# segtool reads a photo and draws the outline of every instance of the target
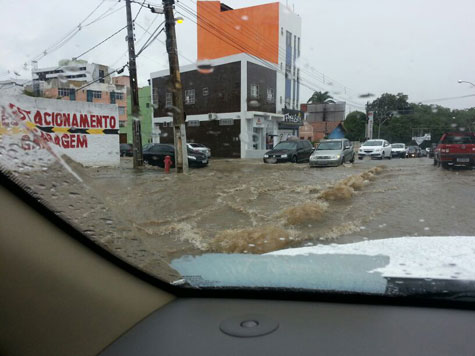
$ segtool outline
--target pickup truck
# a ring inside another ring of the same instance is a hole
[[[452,166],[475,166],[475,134],[467,132],[449,132],[442,135],[441,139],[434,151],[434,165],[441,166],[444,168],[448,168]]]

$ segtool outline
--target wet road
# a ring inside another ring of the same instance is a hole
[[[264,253],[284,248],[333,243],[346,243],[364,240],[404,236],[475,235],[475,170],[443,170],[432,165],[432,160],[427,158],[374,161],[369,159],[334,168],[311,168],[306,164],[290,164],[267,165],[258,160],[212,160],[209,167],[193,170],[187,175],[164,174],[160,168],[148,167],[139,172],[132,169],[130,159],[123,157],[120,168],[84,168],[72,163],[72,167],[84,181],[79,186],[70,179],[67,184],[62,183],[63,179],[53,169],[43,174],[54,174],[54,180],[45,176],[40,190],[41,196],[61,213],[101,244],[131,260],[145,270],[164,276],[164,262],[186,254],[199,254],[205,252]],[[31,176],[35,181],[38,186],[38,176]],[[174,272],[168,271],[171,280]]]
[[[114,176],[117,172],[97,172],[90,183],[96,190],[101,192],[106,204],[133,227],[149,249],[166,249],[170,255],[181,254],[187,250],[254,253],[268,252],[276,249],[321,243],[343,243],[371,239],[417,235],[471,235],[475,230],[473,211],[475,204],[475,171],[447,171],[433,167],[430,158],[396,159],[385,162],[366,160],[335,168],[309,168],[307,164],[290,164],[264,165],[260,161],[228,160],[213,160],[208,168],[192,170],[188,176],[164,175],[160,169],[147,170],[139,175],[127,168],[131,161],[124,160],[119,178]]]

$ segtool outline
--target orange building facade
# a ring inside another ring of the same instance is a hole
[[[301,18],[291,9],[285,5],[278,2],[236,9],[233,9],[219,1],[197,1],[197,55],[198,61],[213,60],[242,53],[246,53],[259,59],[266,63],[268,67],[276,70],[277,76],[277,112],[282,113],[284,109],[299,110],[300,85],[300,71],[297,67],[296,62],[300,55],[301,37]]]
[[[218,1],[197,1],[198,25],[197,31],[198,39],[198,60],[215,59],[241,53],[247,53],[276,64],[279,60],[279,2],[238,9],[231,9]]]

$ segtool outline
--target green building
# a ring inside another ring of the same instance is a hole
[[[143,146],[147,143],[152,142],[152,120],[153,108],[151,102],[151,89],[150,85],[145,87],[139,88],[139,101],[141,122],[142,142]],[[127,122],[126,126],[120,128],[119,132],[120,134],[120,142],[133,144],[132,128],[131,97],[129,88],[127,99]]]

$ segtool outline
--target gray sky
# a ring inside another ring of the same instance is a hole
[[[451,2],[439,0],[345,0],[309,1],[297,0],[289,3],[302,18],[302,57],[300,63],[304,71],[303,76],[317,89],[328,90],[338,97],[363,105],[367,99],[358,98],[359,94],[372,93],[378,95],[384,92],[408,94],[410,101],[417,102],[430,99],[453,97],[475,94],[475,88],[467,84],[457,84],[458,79],[475,82],[475,32],[473,28],[473,17],[475,13],[475,0],[455,0]],[[16,71],[22,78],[31,79],[30,66],[25,70],[23,65],[55,43],[76,27],[103,0],[62,1],[0,0],[2,30],[0,34],[0,81],[12,77],[7,71]],[[75,57],[107,37],[124,25],[126,20],[124,1],[105,0],[97,10],[83,25],[81,31],[62,47],[47,55],[38,62],[40,67],[55,66],[60,59]],[[125,30],[82,58],[87,60],[112,66],[116,69],[127,62]],[[165,36],[162,32],[158,40],[138,58],[139,83],[145,86],[151,72],[166,68],[168,64],[164,42]],[[192,21],[185,19],[185,23],[177,26],[177,32],[181,65],[196,61],[196,26]],[[138,51],[148,36],[139,25],[146,28],[153,22],[150,32],[163,20],[163,15],[152,14],[148,9],[143,9],[137,20],[136,35]],[[455,108],[475,107],[475,96],[461,99],[433,103]],[[252,0],[226,0],[226,4],[235,8],[265,3],[270,1]],[[111,8],[119,10],[111,15],[88,26],[84,26]],[[182,0],[180,2],[197,10],[194,0]],[[312,92],[303,87],[301,98],[306,99]],[[347,94],[341,85],[328,85],[332,80],[345,85]],[[137,12],[139,5],[133,4],[133,14]],[[325,73],[325,84],[320,80]],[[156,0],[150,2],[161,3]]]

